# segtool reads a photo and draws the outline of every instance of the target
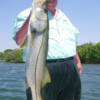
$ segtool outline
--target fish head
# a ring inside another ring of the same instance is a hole
[[[47,0],[36,0],[34,1],[35,3],[33,6],[30,20],[31,29],[34,33],[35,30],[35,32],[39,32],[40,33],[41,32],[42,34],[44,30],[47,29],[48,23],[48,17],[47,13],[48,15],[47,6]],[[37,2],[35,2],[35,1],[36,1]],[[35,5],[35,6],[34,7],[34,5]]]

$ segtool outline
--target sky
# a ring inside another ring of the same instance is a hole
[[[95,43],[100,42],[100,0],[58,0],[58,8],[60,8],[75,26],[76,27],[79,29],[80,33],[79,41],[79,45],[89,42],[91,42]],[[14,24],[16,17],[19,13],[25,9],[26,9],[31,6],[32,0],[2,0],[0,3],[0,50],[1,52],[7,49],[14,49],[18,47],[12,38],[12,37],[14,33]]]

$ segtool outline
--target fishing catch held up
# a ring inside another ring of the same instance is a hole
[[[48,83],[51,81],[46,62],[47,55],[48,49],[48,34],[49,28],[48,15],[48,11],[46,10],[47,8],[47,0],[33,0],[31,13],[30,18],[28,30],[27,43],[28,52],[26,71],[26,81],[27,91],[26,89],[27,96],[27,100],[43,100],[41,93],[41,89]]]

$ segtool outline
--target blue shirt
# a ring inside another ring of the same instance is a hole
[[[76,53],[76,49],[78,41],[79,33],[79,32],[76,27],[72,24],[68,18],[61,10],[57,9],[56,8],[56,12],[54,16],[52,16],[52,15],[49,11],[49,43],[48,52],[47,59],[52,59],[67,58],[75,55]],[[20,28],[28,16],[30,12],[31,8],[28,9],[20,13],[17,17],[17,19],[15,23],[15,32]],[[25,54],[23,58],[24,58],[24,62],[26,58],[26,52],[23,54]]]

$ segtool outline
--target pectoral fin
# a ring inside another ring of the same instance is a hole
[[[50,74],[47,67],[44,68],[44,73],[42,81],[42,86],[43,88],[46,84],[51,82],[51,79]]]

